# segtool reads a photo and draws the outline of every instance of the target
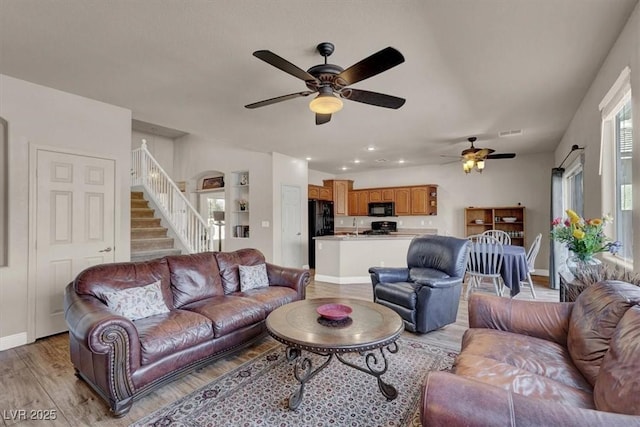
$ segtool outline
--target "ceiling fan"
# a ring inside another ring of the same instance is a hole
[[[405,99],[380,93],[350,88],[348,86],[381,73],[404,62],[404,56],[397,50],[390,46],[375,53],[355,64],[345,69],[337,65],[327,63],[327,57],[333,53],[335,46],[329,42],[324,42],[317,45],[317,50],[324,59],[324,64],[314,65],[306,71],[268,50],[260,50],[253,52],[254,56],[287,73],[304,81],[309,90],[276,97],[246,105],[246,108],[253,109],[300,97],[305,97],[314,93],[319,93],[309,104],[310,109],[316,114],[316,125],[321,125],[330,121],[332,114],[343,108],[341,98],[353,101],[386,108],[398,109],[405,103]]]
[[[485,160],[490,159],[508,159],[515,158],[516,154],[514,153],[501,153],[493,154],[496,150],[489,148],[476,148],[473,143],[478,139],[475,137],[470,137],[466,140],[470,141],[471,146],[461,152],[460,159],[463,163],[463,169],[465,173],[469,173],[474,169],[481,173],[485,166]]]

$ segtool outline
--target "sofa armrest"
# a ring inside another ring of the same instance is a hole
[[[140,367],[140,345],[138,331],[130,320],[111,311],[102,301],[90,295],[77,294],[72,283],[66,286],[64,299],[65,319],[69,327],[70,341],[75,342],[87,351],[96,355],[103,355],[109,366],[107,372],[109,377],[103,386],[108,388],[107,392],[117,401],[125,400],[135,392],[135,387],[130,375]],[[91,357],[85,361],[86,354],[72,345],[71,350],[72,361],[77,371],[90,377],[94,376],[93,365],[103,359],[99,357]],[[84,373],[83,368],[90,371]]]
[[[378,283],[388,283],[405,282],[409,280],[409,268],[400,268],[378,267],[372,267],[368,269],[374,286]]]
[[[430,372],[427,377],[422,393],[420,411],[422,425],[431,427],[444,426],[448,427],[459,426],[511,426],[515,427],[540,426],[584,427],[609,425],[640,426],[640,417],[574,407],[547,400],[523,396],[504,389],[446,372]]]
[[[469,328],[489,328],[532,336],[554,342],[566,346],[570,315],[573,307],[572,303],[524,301],[484,294],[474,293],[469,299]]]
[[[457,277],[453,276],[453,277],[440,278],[426,279],[416,280],[415,282],[421,285],[427,286],[433,288],[447,288],[455,286],[461,284],[463,279],[462,277]]]
[[[308,270],[280,266],[268,263],[266,263],[267,267],[267,272],[270,286],[283,286],[292,288],[296,291],[300,300],[305,299],[306,293],[306,287],[310,282],[310,274]]]

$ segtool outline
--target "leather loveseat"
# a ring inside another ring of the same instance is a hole
[[[462,349],[454,365],[454,373],[433,372],[428,375],[422,394],[421,413],[422,425],[430,426],[640,426],[640,288],[617,280],[590,285],[573,303],[530,302],[473,293],[469,302],[469,328],[463,336]]]
[[[234,252],[212,252],[164,257],[156,260],[98,265],[84,270],[67,286],[65,296],[65,317],[69,327],[70,355],[77,374],[106,400],[115,416],[127,414],[134,400],[186,373],[247,346],[265,334],[265,319],[272,310],[287,303],[305,298],[305,288],[309,281],[309,271],[282,267],[266,263],[262,253],[254,249],[244,249]],[[142,310],[145,317],[133,320],[119,312],[127,305],[120,302],[122,295],[135,294],[133,310]],[[239,270],[247,271],[257,268],[263,286],[246,290]],[[157,314],[148,315],[148,307],[160,304]]]
[[[466,267],[469,243],[467,239],[435,235],[416,236],[410,243],[407,255],[407,267],[371,267],[369,271],[372,283],[374,302],[384,305],[395,311],[402,317],[406,329],[412,332],[425,333],[438,329],[446,325],[456,322],[460,296]]]

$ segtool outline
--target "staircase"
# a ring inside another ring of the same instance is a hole
[[[142,192],[132,191],[131,194],[131,261],[142,261],[162,257],[168,255],[176,255],[182,252],[178,249],[174,249],[174,239],[167,236],[167,229],[161,226],[161,218],[154,218],[154,210],[150,208]]]

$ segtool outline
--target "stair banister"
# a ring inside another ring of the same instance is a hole
[[[184,247],[191,253],[214,251],[213,232],[213,226],[209,226],[147,149],[146,140],[143,139],[141,147],[132,151],[132,186],[142,186],[160,209]]]

